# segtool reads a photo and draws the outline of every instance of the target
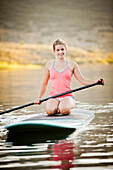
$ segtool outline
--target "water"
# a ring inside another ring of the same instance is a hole
[[[83,128],[79,129],[72,134],[66,139],[57,141],[51,141],[49,140],[42,143],[36,143],[31,146],[14,146],[10,143],[5,143],[6,135],[6,131],[4,130],[4,126],[10,123],[16,122],[29,117],[38,113],[44,113],[44,102],[42,105],[29,107],[19,110],[15,112],[5,114],[1,116],[0,123],[1,126],[0,131],[0,169],[6,169],[4,170],[15,169],[21,170],[44,169],[48,170],[51,169],[66,169],[87,170],[96,169],[109,170],[113,169],[113,92],[113,86],[112,75],[113,69],[112,65],[81,65],[80,68],[85,77],[96,79],[101,77],[105,79],[105,86],[98,86],[87,89],[80,92],[75,93],[76,101],[76,108],[83,109],[87,109],[92,111],[95,113],[95,117],[91,123]],[[43,73],[43,69],[38,70],[4,70],[0,71],[0,110],[2,111],[17,106],[32,102],[36,98],[37,94],[42,78]],[[72,86],[74,88],[82,86],[77,81],[73,79]],[[44,97],[48,95],[49,87],[46,93]]]

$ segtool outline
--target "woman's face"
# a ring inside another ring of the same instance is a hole
[[[55,46],[55,51],[54,51],[57,57],[61,59],[65,57],[66,53],[66,47],[65,49],[64,45],[59,45],[61,44]]]

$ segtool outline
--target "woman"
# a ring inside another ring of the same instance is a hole
[[[66,44],[63,40],[59,39],[57,39],[53,44],[53,51],[56,57],[56,59],[46,64],[44,72],[44,77],[42,82],[41,87],[38,94],[38,98],[33,102],[36,104],[40,104],[40,100],[44,93],[45,93],[48,83],[48,82],[50,78],[50,91],[49,96],[53,96],[71,90],[71,80],[73,75],[80,83],[84,85],[87,85],[98,82],[96,81],[89,80],[85,78],[84,78],[80,71],[78,66],[76,62],[74,61],[72,61],[66,60],[66,54],[67,48]],[[58,112],[59,112],[64,115],[66,114],[70,114],[71,113],[71,109],[75,106],[75,99],[72,93],[69,94],[65,95],[64,95],[60,97],[52,99],[49,99],[46,103],[46,112],[48,115],[52,115]]]

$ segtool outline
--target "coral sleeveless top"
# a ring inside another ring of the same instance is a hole
[[[68,65],[68,61],[66,59],[66,63],[67,67],[61,72],[58,71],[55,67],[55,61],[54,61],[52,66],[50,70],[50,91],[49,96],[53,96],[58,94],[66,92],[71,90],[71,83],[72,75],[72,71]],[[60,97],[73,96],[73,94],[71,93],[67,94]]]

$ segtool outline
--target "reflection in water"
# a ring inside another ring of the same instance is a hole
[[[50,152],[52,151],[53,156],[53,160],[56,161],[60,161],[60,164],[53,167],[55,168],[64,169],[68,169],[76,166],[73,164],[73,162],[75,159],[75,150],[76,150],[74,142],[71,140],[60,140],[62,141],[57,141],[53,146],[51,150],[50,148]]]
[[[31,168],[34,169],[43,169],[48,168],[52,169],[56,168],[63,169],[69,169],[76,166],[72,163],[75,159],[75,154],[76,148],[73,140],[61,140],[54,143],[41,143],[33,146],[25,147],[26,146],[20,147],[22,148],[12,146],[11,148],[9,147],[2,148],[1,153],[1,158],[0,160],[1,168],[22,169],[23,169],[27,170]],[[5,160],[4,158],[5,156]]]
[[[10,147],[6,147],[1,150],[1,158],[0,165],[1,163],[1,168],[6,168],[23,169],[28,170],[28,168],[36,169],[44,169],[46,168],[55,169],[57,168],[65,170],[75,167],[75,163],[72,162],[75,160],[76,148],[73,140],[58,140],[60,141],[56,141],[56,143],[44,143],[36,144],[33,146],[28,146],[30,147],[25,146],[21,147],[22,148],[12,146],[10,149]],[[4,158],[5,156],[5,160]]]
[[[95,124],[95,118],[91,125],[88,126],[80,130],[78,130],[71,135],[68,139],[64,140],[58,140],[54,142],[50,141],[47,141],[43,143],[37,143],[30,146],[12,146],[11,143],[4,143],[4,145],[0,147],[0,162],[1,168],[3,168],[6,170],[6,168],[26,170],[41,169],[61,169],[66,170],[76,168],[84,168],[85,170],[90,169],[94,169],[98,167],[100,167],[103,169],[107,170],[112,169],[113,161],[113,133],[112,129],[110,132],[111,126],[103,125],[99,125],[99,122],[96,126]]]

